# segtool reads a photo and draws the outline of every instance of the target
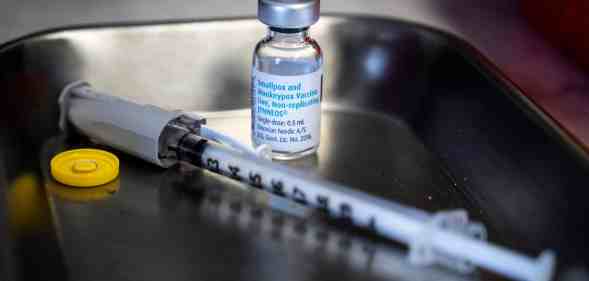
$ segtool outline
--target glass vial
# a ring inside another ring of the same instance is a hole
[[[270,145],[275,159],[286,160],[299,158],[316,152],[319,146],[320,134],[322,87],[323,71],[323,59],[320,47],[308,34],[309,27],[319,19],[319,0],[259,0],[258,19],[269,26],[267,36],[258,43],[254,51],[251,86],[252,140],[255,147],[264,144]]]

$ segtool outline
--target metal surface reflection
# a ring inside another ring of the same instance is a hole
[[[193,211],[208,224],[218,225],[230,232],[236,232],[245,235],[254,235],[266,244],[279,248],[288,247],[292,244],[296,244],[302,255],[316,255],[328,263],[345,264],[348,270],[387,280],[475,280],[473,276],[468,277],[432,268],[425,269],[409,264],[403,251],[396,246],[373,236],[367,238],[349,233],[345,228],[350,226],[335,224],[327,225],[318,211],[289,201],[279,196],[246,187],[241,183],[201,169],[186,165],[179,165],[162,176],[162,183],[159,190],[161,206],[170,212],[170,219],[185,212],[179,209],[197,204],[198,208]],[[284,279],[283,273],[274,272],[270,274],[256,277],[262,280]],[[259,266],[269,267],[261,272],[273,272],[272,268],[266,260],[262,259]],[[297,280],[306,278],[293,271],[289,279]]]
[[[97,187],[85,188],[77,188],[66,186],[55,181],[49,180],[46,184],[46,188],[49,194],[57,197],[63,200],[82,203],[96,201],[105,200],[112,196],[119,190],[120,186],[120,182],[118,179],[109,183]]]

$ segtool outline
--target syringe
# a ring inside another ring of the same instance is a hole
[[[205,120],[180,112],[167,111],[150,105],[141,105],[95,92],[87,83],[79,82],[67,86],[60,97],[62,112],[61,124],[65,129],[66,119],[79,131],[100,143],[114,147],[163,167],[168,167],[181,160],[246,183],[251,186],[295,201],[301,204],[321,209],[331,217],[348,220],[354,225],[367,228],[384,237],[407,244],[409,248],[409,259],[412,263],[424,265],[437,263],[452,267],[462,272],[469,272],[475,265],[519,280],[546,281],[551,279],[554,269],[554,255],[552,251],[544,251],[536,260],[502,247],[485,242],[486,234],[484,226],[478,223],[469,222],[467,214],[464,210],[443,211],[432,214],[363,193],[342,185],[311,177],[300,171],[262,159],[253,155],[204,138],[199,131]]]

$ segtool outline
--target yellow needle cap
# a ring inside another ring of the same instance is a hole
[[[113,154],[106,151],[95,149],[76,149],[60,153],[53,158],[50,163],[52,176],[59,182],[63,184],[78,187],[90,187],[102,185],[110,182],[118,176],[119,172],[119,159]]]

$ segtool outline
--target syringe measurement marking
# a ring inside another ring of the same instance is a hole
[[[233,166],[229,165],[228,167],[230,171],[231,175],[231,177],[237,180],[241,181],[241,176],[239,176],[239,171],[240,171],[239,167],[235,166]]]
[[[298,186],[294,185],[289,189],[281,179],[271,178],[269,188],[263,185],[264,179],[261,174],[253,171],[249,171],[247,183],[256,188],[265,190],[282,197],[290,199],[300,204],[313,206],[329,215],[345,220],[352,224],[363,226],[373,231],[377,232],[377,221],[376,216],[368,216],[367,223],[363,224],[354,219],[354,215],[352,205],[346,202],[340,202],[338,206],[330,206],[331,200],[329,196],[322,194],[317,194],[314,199],[308,196],[306,192]],[[233,178],[241,181],[243,178],[239,173],[245,169],[238,168],[238,165],[232,164],[225,165],[220,159],[216,159],[208,156],[205,161],[207,169],[220,174],[227,174]],[[227,165],[227,169],[223,168]],[[290,192],[287,190],[293,190]]]
[[[283,182],[281,181],[272,179],[271,181],[272,193],[280,196],[284,197],[287,195],[284,193],[283,186]]]
[[[220,173],[219,162],[220,161],[210,158],[208,158],[206,163],[209,170],[214,171],[212,172]]]
[[[252,186],[258,188],[262,189],[262,179],[261,175],[254,173],[250,172],[249,175],[249,181]]]

